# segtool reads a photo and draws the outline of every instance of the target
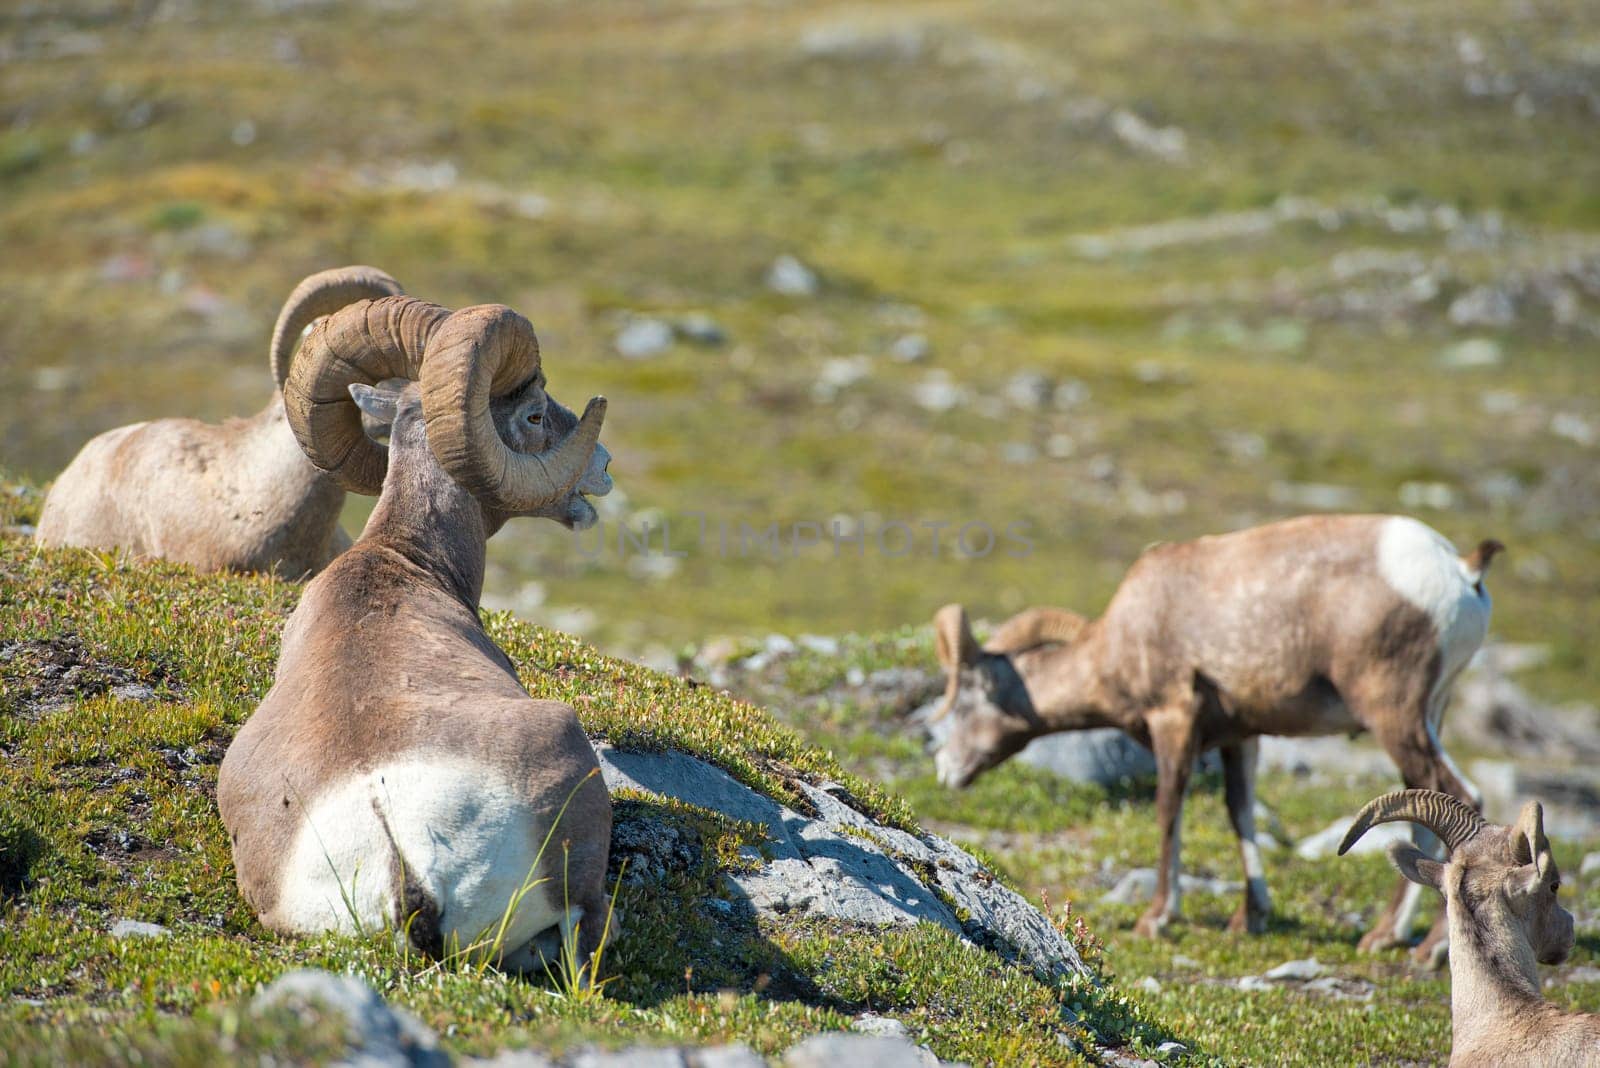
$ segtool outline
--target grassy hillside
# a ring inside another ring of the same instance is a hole
[[[627,927],[606,953],[604,996],[579,997],[460,960],[435,964],[403,953],[380,931],[367,938],[278,939],[261,928],[236,890],[227,840],[215,807],[216,768],[234,732],[269,687],[282,622],[299,588],[263,579],[200,578],[173,566],[131,567],[116,558],[80,552],[36,553],[27,540],[0,535],[0,1064],[133,1063],[136,1051],[160,1063],[205,1064],[262,1050],[280,1057],[332,1059],[339,1036],[242,1013],[242,1000],[278,974],[300,965],[354,972],[436,1029],[456,1052],[485,1052],[521,1045],[744,1042],[773,1054],[813,1031],[841,1028],[865,1010],[893,1014],[944,1057],[979,1063],[1077,1064],[1104,1042],[1151,1049],[1167,1032],[1111,988],[1048,983],[933,926],[884,931],[791,918],[758,921],[723,907],[722,873],[749,865],[745,852],[763,842],[764,831],[703,809],[626,792],[616,794],[618,827],[643,818],[673,827],[690,856],[622,884],[617,899]],[[511,654],[532,694],[573,701],[590,733],[623,748],[675,747],[705,757],[759,791],[796,803],[792,777],[833,779],[882,819],[912,827],[910,810],[746,703],[603,656],[575,639],[497,614],[488,619],[492,635]],[[167,938],[115,937],[110,930],[122,918],[165,925]],[[971,1026],[972,1014],[1013,1022],[1002,1031]]]
[[[558,397],[608,393],[619,500],[610,521],[675,520],[674,550],[701,515],[732,530],[848,518],[873,533],[898,518],[920,536],[914,553],[721,554],[715,538],[678,559],[610,549],[589,561],[557,530],[516,532],[495,544],[494,603],[637,652],[721,633],[870,630],[917,621],[957,597],[990,616],[1039,599],[1094,609],[1142,545],[1320,507],[1414,511],[1463,543],[1494,534],[1513,548],[1494,578],[1499,633],[1552,645],[1535,687],[1558,700],[1595,696],[1589,661],[1600,633],[1599,395],[1593,387],[1600,159],[1594,151],[1600,18],[1592,4],[1461,2],[1131,4],[1053,3],[705,4],[682,2],[390,4],[96,2],[12,6],[0,20],[0,457],[47,480],[94,431],[159,414],[243,414],[265,402],[264,342],[277,304],[302,274],[335,263],[373,261],[439,302],[510,301],[538,324]],[[727,343],[678,342],[650,360],[624,360],[613,343],[630,316],[681,317],[711,314]],[[963,559],[952,543],[959,525],[1025,523],[1033,555]],[[775,294],[764,279],[779,255],[796,255],[820,280],[814,297]]]

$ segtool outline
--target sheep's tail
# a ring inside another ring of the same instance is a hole
[[[1476,585],[1480,593],[1483,592],[1482,582],[1494,557],[1505,550],[1505,544],[1494,539],[1484,539],[1472,551],[1462,558],[1463,564],[1468,580]]]
[[[391,830],[387,818],[377,798],[372,798],[372,807],[390,845],[391,853],[390,876],[393,890],[394,912],[392,919],[396,927],[415,949],[435,960],[443,958],[442,915],[437,901],[416,877],[416,872],[407,862]]]

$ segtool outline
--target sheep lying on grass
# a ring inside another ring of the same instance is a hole
[[[289,419],[312,461],[350,489],[382,492],[361,538],[309,585],[287,624],[274,685],[230,747],[220,769],[217,797],[243,894],[269,928],[288,933],[393,929],[430,956],[469,951],[523,970],[554,954],[553,939],[574,936],[582,959],[599,946],[607,916],[603,887],[612,812],[594,753],[569,705],[531,698],[478,619],[487,539],[513,516],[540,516],[581,528],[597,518],[585,495],[609,492],[608,453],[598,442],[606,401],[592,399],[581,420],[548,396],[532,326],[508,307],[482,306],[451,312],[418,300],[399,297],[347,306],[314,329],[286,389]],[[364,435],[357,407],[391,426],[388,458]],[[371,384],[421,377],[401,388]]]
[[[1442,892],[1450,935],[1452,1049],[1449,1064],[1455,1068],[1474,1066],[1600,1066],[1600,1014],[1564,1012],[1541,997],[1537,965],[1562,963],[1574,947],[1574,917],[1559,904],[1560,875],[1543,828],[1542,808],[1537,801],[1526,804],[1515,828],[1491,824],[1457,797],[1429,790],[1406,790],[1383,795],[1363,808],[1338,849],[1342,856],[1375,823],[1410,821],[1434,833],[1448,850],[1444,862],[1432,859],[1411,844],[1399,842],[1389,846],[1390,860],[1407,880]]]
[[[1397,516],[1327,515],[1298,518],[1238,532],[1153,548],[1135,562],[1100,619],[1090,621],[1058,609],[1030,609],[1001,626],[985,649],[974,640],[960,605],[945,606],[935,618],[938,655],[948,675],[945,705],[953,725],[935,760],[940,781],[960,788],[1045,733],[1115,726],[1154,751],[1158,766],[1158,813],[1163,837],[1155,898],[1135,929],[1154,936],[1179,914],[1180,815],[1194,758],[1210,748],[1220,749],[1229,815],[1240,844],[1247,890],[1230,928],[1263,931],[1271,907],[1253,820],[1256,738],[1262,734],[1313,735],[1371,730],[1395,762],[1407,784],[1441,789],[1465,798],[1475,794],[1439,743],[1439,725],[1452,685],[1485,636],[1491,603],[1481,581],[1500,543],[1487,540],[1463,559],[1444,538],[1417,520]],[[1362,945],[1377,949],[1403,940],[1416,902],[1415,887],[1402,881],[1401,890]]]
[[[308,462],[286,421],[282,392],[296,346],[309,323],[355,301],[401,293],[395,279],[375,268],[355,266],[321,272],[304,279],[291,293],[276,321],[269,358],[277,385],[270,403],[256,416],[216,425],[173,417],[105,431],[87,443],[55,482],[43,506],[37,534],[40,544],[126,550],[139,556],[165,558],[206,571],[273,571],[293,579],[317,572],[351,543],[337,523],[345,496],[338,483]]]

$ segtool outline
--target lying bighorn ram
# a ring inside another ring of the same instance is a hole
[[[1032,609],[1005,623],[981,649],[960,606],[945,606],[935,617],[938,654],[949,678],[942,713],[953,713],[952,730],[935,758],[940,781],[960,788],[1047,732],[1118,727],[1156,754],[1162,846],[1155,898],[1135,929],[1155,935],[1179,913],[1179,825],[1185,788],[1197,754],[1217,747],[1223,764],[1227,807],[1240,844],[1247,889],[1230,929],[1261,931],[1271,910],[1252,812],[1258,735],[1316,735],[1370,730],[1394,760],[1407,784],[1441,789],[1467,799],[1475,792],[1439,745],[1439,726],[1453,683],[1486,634],[1491,602],[1481,580],[1500,543],[1486,540],[1464,560],[1440,534],[1405,516],[1304,516],[1230,534],[1152,548],[1131,567],[1101,618],[1091,621],[1057,609]],[[1400,892],[1362,944],[1369,949],[1398,943],[1408,931],[1417,889],[1402,881]]]
[[[1364,806],[1338,850],[1343,855],[1373,824],[1408,820],[1436,834],[1448,852],[1444,862],[1435,861],[1407,842],[1390,844],[1389,859],[1407,880],[1442,892],[1450,935],[1452,1068],[1600,1065],[1600,1014],[1564,1012],[1541,998],[1538,964],[1561,964],[1574,946],[1574,918],[1558,901],[1560,878],[1543,826],[1541,805],[1528,802],[1515,829],[1489,823],[1456,797],[1427,790],[1406,790],[1385,795]]]
[[[140,556],[165,558],[204,570],[273,571],[294,579],[318,571],[351,543],[337,523],[345,494],[336,481],[315,468],[304,455],[286,421],[282,392],[296,346],[309,323],[357,300],[400,294],[401,288],[393,278],[376,268],[353,266],[310,275],[293,290],[280,313],[271,340],[270,361],[277,385],[270,403],[255,416],[214,425],[190,419],[170,418],[126,426],[102,433],[86,444],[55,482],[43,506],[37,537],[40,544],[124,549]]]
[[[487,538],[515,516],[543,516],[575,528],[591,525],[597,514],[583,495],[609,492],[608,453],[598,442],[606,401],[592,399],[581,420],[547,395],[536,340],[529,322],[504,306],[485,305],[454,312],[411,298],[398,297],[347,306],[315,327],[285,389],[289,421],[312,461],[354,492],[382,493],[361,538],[308,585],[284,632],[274,686],[230,746],[219,772],[218,800],[243,894],[269,928],[290,934],[394,928],[431,956],[477,945],[487,931],[508,968],[526,969],[538,962],[541,933],[577,931],[582,953],[594,950],[606,916],[602,883],[609,849],[610,803],[593,751],[569,705],[529,697],[508,658],[486,635],[478,616]],[[357,406],[392,426],[387,458],[364,434]],[[421,377],[401,389],[372,383]]]

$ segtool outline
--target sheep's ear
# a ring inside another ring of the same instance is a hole
[[[1392,865],[1407,879],[1417,884],[1441,890],[1444,865],[1429,857],[1413,844],[1406,842],[1393,842],[1388,849],[1388,855]]]
[[[352,383],[349,387],[350,394],[359,409],[368,416],[382,424],[387,425],[393,423],[400,394],[398,390],[359,383]]]

